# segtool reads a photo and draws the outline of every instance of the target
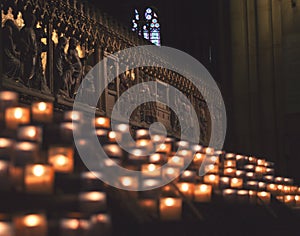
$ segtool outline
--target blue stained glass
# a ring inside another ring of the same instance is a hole
[[[160,37],[160,25],[157,18],[158,18],[157,14],[150,8],[147,8],[144,15],[144,21],[146,22],[143,26],[142,24],[140,29],[138,22],[140,21],[140,18],[139,13],[137,9],[135,9],[135,20],[132,20],[133,26],[132,31],[134,31],[145,38],[146,39],[150,41],[154,44],[158,46],[162,45],[161,44]]]

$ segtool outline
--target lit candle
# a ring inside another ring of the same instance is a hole
[[[259,182],[258,185],[259,190],[262,191],[266,190],[267,184],[264,182]]]
[[[225,200],[231,202],[235,202],[237,195],[237,190],[231,189],[224,189],[223,192],[223,196]]]
[[[74,131],[79,129],[80,127],[78,123],[69,122],[65,122],[60,124],[60,131],[61,137],[63,140],[64,141],[70,143],[74,141],[73,132]]]
[[[233,153],[227,153],[225,156],[226,159],[235,159],[236,155]]]
[[[19,98],[18,93],[10,91],[0,91],[0,112],[3,112],[6,108],[10,107],[15,106],[18,104],[18,100]]]
[[[160,216],[161,220],[176,221],[181,219],[182,209],[182,200],[177,198],[161,198],[160,201]]]
[[[194,158],[193,163],[197,165],[197,166],[201,166],[203,162],[206,157],[206,155],[201,153],[196,153],[194,156]]]
[[[10,108],[6,109],[5,115],[5,119],[7,128],[14,129],[16,129],[19,125],[23,124],[27,124],[30,123],[30,111],[28,108],[16,107],[12,107],[14,108]]]
[[[64,121],[71,122],[79,123],[83,121],[83,116],[82,112],[78,111],[66,111],[64,114]]]
[[[196,173],[195,171],[187,170],[183,172],[180,177],[180,180],[184,182],[194,182],[196,178]]]
[[[81,175],[81,189],[84,191],[93,191],[102,190],[103,188],[103,182],[101,181],[100,180],[102,176],[102,173],[100,172],[83,172]]]
[[[142,169],[141,170],[142,172],[142,176],[145,177],[149,177],[153,178],[158,177],[156,178],[161,177],[161,167],[160,165],[150,164],[144,164],[146,165],[142,165]]]
[[[0,138],[0,159],[3,160],[11,160],[12,153],[14,145],[14,141],[10,139],[6,138]]]
[[[206,155],[206,160],[205,158],[206,163],[217,165],[221,164],[220,163],[220,158],[218,156],[212,155],[214,156]]]
[[[252,171],[250,172],[254,172],[256,167],[256,166],[252,164],[249,164],[244,166],[245,170],[247,170],[248,172]]]
[[[73,155],[74,157],[74,152],[73,148],[67,147],[50,147],[48,151],[48,158],[49,164],[51,164],[56,172],[66,173],[70,173],[73,172],[74,166],[74,160]]]
[[[149,162],[153,164],[161,164],[166,161],[166,155],[162,153],[153,153],[155,154],[151,154],[149,158]]]
[[[274,176],[272,175],[265,175],[267,176],[263,176],[265,177],[263,178],[266,182],[270,183],[274,181]]]
[[[176,178],[180,175],[180,168],[172,167],[166,167],[164,168],[163,168],[162,172],[163,178],[165,178],[171,180],[175,179]]]
[[[257,190],[258,188],[258,182],[256,181],[247,181],[246,184],[247,188],[251,190]]]
[[[239,203],[248,203],[249,201],[249,191],[245,190],[238,190],[237,193],[237,198]]]
[[[217,187],[219,184],[219,177],[220,179],[219,175],[209,174],[211,175],[205,175],[204,178],[204,183],[212,185],[215,187]]]
[[[88,192],[80,193],[79,196],[79,203],[81,212],[90,213],[97,213],[106,210],[106,194],[102,192],[98,192],[94,191],[95,192]]]
[[[230,183],[231,179],[228,177],[220,177],[220,187],[221,189],[225,189],[230,187]]]
[[[39,157],[39,148],[38,144],[29,142],[19,142],[15,144],[14,150],[13,161],[15,165],[20,166],[24,166],[24,165],[33,163],[38,161]]]
[[[264,166],[256,166],[255,168],[255,172],[261,176],[267,173],[267,168]]]
[[[5,222],[1,221],[0,224],[0,236],[14,236],[14,230],[12,224],[9,222]]]
[[[88,232],[90,236],[109,235],[111,235],[111,219],[109,215],[107,214],[98,214],[92,216],[90,221],[91,225],[91,227]],[[69,234],[67,235],[69,236]]]
[[[218,174],[219,172],[219,165],[211,164],[207,164],[209,165],[205,165],[205,173],[210,174]]]
[[[236,168],[236,160],[225,160],[224,164],[224,168]]]
[[[106,153],[109,157],[117,159],[121,159],[123,156],[123,152],[120,146],[116,144],[106,144],[108,145],[104,145],[103,148]]]
[[[149,141],[150,137],[149,130],[145,129],[140,129],[136,131],[136,138],[139,139],[148,139]]]
[[[256,179],[256,174],[253,172],[246,172],[246,179],[251,180]]]
[[[18,217],[15,217],[14,220],[15,230],[16,236],[22,236],[26,235],[35,236],[46,236],[47,234],[47,220],[45,216],[40,214],[31,214],[29,215],[22,216]]]
[[[249,192],[250,202],[252,204],[256,204],[257,202],[257,191],[250,190]]]
[[[139,183],[137,178],[136,177],[128,176],[123,176],[119,178],[119,183],[121,188],[131,189],[133,190],[138,188],[139,187]]]
[[[41,142],[42,140],[42,129],[41,127],[31,126],[21,126],[23,127],[19,127],[18,132],[18,139],[24,141],[28,141]]]
[[[94,119],[94,124],[96,128],[102,128],[109,129],[110,127],[110,119],[105,117],[98,117]]]
[[[196,202],[209,202],[211,201],[212,193],[212,186],[210,185],[203,184],[199,184],[195,186],[194,194],[194,198]]]
[[[294,207],[296,205],[295,196],[291,195],[285,195],[284,198],[284,202],[287,206],[292,207]]]
[[[234,177],[236,174],[236,169],[234,168],[225,168],[224,171],[224,175]]]
[[[257,196],[264,204],[270,204],[271,198],[271,194],[268,192],[259,192],[258,191]]]
[[[177,186],[179,190],[183,195],[189,199],[192,199],[193,198],[194,190],[195,185],[193,183],[183,182],[179,182],[181,183],[177,183]]]
[[[156,150],[154,151],[162,153],[167,153],[167,154],[171,153],[172,149],[172,143],[168,142],[164,142],[166,143],[157,144],[156,146]]]
[[[203,153],[207,154],[208,155],[213,155],[214,153],[214,148],[209,147],[205,147],[204,149],[203,147]]]
[[[179,168],[183,168],[184,166],[184,158],[179,156],[172,156],[174,157],[169,157],[168,162],[169,166],[177,167]]]
[[[49,166],[37,164],[35,165],[30,165],[26,166],[25,173],[25,188],[28,193],[34,193],[49,194],[53,192],[54,178],[54,169],[50,166]]]
[[[243,186],[243,179],[239,178],[232,178],[231,181],[231,188],[242,188]]]
[[[151,140],[145,139],[140,139],[136,141],[136,147],[139,148],[145,148],[145,149],[150,151],[153,150],[153,144]]]
[[[299,208],[300,206],[300,196],[298,195],[295,196],[296,207]]]
[[[272,175],[274,177],[273,175],[275,174],[275,170],[272,168],[266,168],[266,172],[268,175]]]
[[[50,123],[53,119],[53,103],[49,102],[33,102],[32,105],[31,109],[32,111],[32,119],[37,122],[48,123]]]
[[[236,176],[240,178],[244,178],[246,174],[246,171],[240,170],[236,170]]]
[[[121,132],[111,131],[109,133],[108,131],[108,136],[109,142],[118,142],[122,141],[122,134]]]
[[[78,232],[82,232],[84,234],[90,227],[90,223],[88,220],[78,219],[72,218],[74,219],[62,219],[60,222],[60,230],[61,235],[76,236],[78,235]]]
[[[157,210],[158,206],[156,205],[158,205],[156,200],[150,199],[141,199],[140,201],[139,199],[139,204],[141,208],[148,212],[148,213],[153,215],[157,215]]]
[[[256,165],[257,163],[257,158],[253,157],[249,157],[248,160],[250,164],[252,164]]]

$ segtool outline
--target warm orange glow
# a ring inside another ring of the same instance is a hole
[[[172,198],[168,198],[164,200],[164,202],[167,207],[171,207],[174,206],[175,202],[176,201]]]
[[[24,222],[25,226],[32,228],[33,227],[38,227],[36,226],[40,225],[41,221],[41,217],[38,215],[29,215],[25,217],[24,218]]]
[[[37,176],[35,177],[40,177],[44,175],[45,173],[45,167],[41,165],[35,165],[32,170],[33,175]]]

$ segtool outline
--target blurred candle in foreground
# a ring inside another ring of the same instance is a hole
[[[79,196],[80,208],[81,212],[93,213],[97,213],[102,211],[106,209],[106,194],[102,192],[97,192],[96,191],[92,192],[80,193]]]
[[[0,236],[14,236],[14,230],[12,224],[13,223],[8,222],[0,221]]]
[[[47,221],[45,216],[41,214],[32,214],[28,215],[22,216],[14,218],[14,223],[16,231],[16,236],[22,236],[26,235],[35,236],[46,236],[47,234]]]
[[[18,139],[21,140],[26,141],[41,142],[42,140],[42,131],[41,127],[33,126],[21,126],[23,127],[19,127],[18,132]]]
[[[33,121],[40,122],[49,123],[52,121],[53,117],[53,104],[50,102],[34,102],[31,107]]]
[[[73,159],[74,152],[73,148],[69,147],[50,147],[48,151],[48,158],[49,164],[51,164],[56,172],[66,173],[70,173],[73,172],[74,164],[74,157]]]
[[[161,198],[160,201],[160,208],[159,206],[160,212],[160,216],[161,220],[172,221],[177,221],[181,219],[182,209],[182,200],[178,198]]]
[[[53,192],[54,178],[54,169],[50,166],[37,164],[35,165],[30,165],[26,166],[25,173],[25,186],[26,192],[31,193],[49,194]]]
[[[14,129],[16,129],[19,125],[23,124],[27,124],[30,123],[30,111],[28,108],[18,107],[14,107],[6,109],[5,115],[5,119],[7,128]]]
[[[194,185],[193,183],[183,182],[179,182],[181,183],[177,183],[177,186],[180,192],[186,197],[191,200],[193,198],[194,190]]]
[[[257,201],[260,203],[261,202],[265,204],[270,204],[271,198],[271,194],[268,192],[258,192],[257,195],[260,200],[261,201]]]
[[[8,91],[0,91],[0,112],[4,111],[5,109],[9,107],[16,106],[18,103],[19,96],[18,95],[16,92]]]
[[[194,200],[197,202],[209,202],[211,201],[212,191],[212,186],[210,185],[203,184],[199,184],[195,186],[194,195]]]

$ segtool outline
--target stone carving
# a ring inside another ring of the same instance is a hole
[[[83,66],[82,64],[76,48],[77,48],[78,42],[75,38],[71,38],[69,41],[68,55],[68,59],[72,65],[72,74],[69,86],[69,94],[72,98],[76,95],[82,80],[83,76]]]
[[[7,20],[5,23],[3,30],[3,41],[4,63],[4,73],[8,78],[12,78],[16,80],[19,80],[21,76],[21,69],[20,52],[17,51],[17,44],[16,39],[18,35],[19,31],[18,29],[12,20]]]
[[[50,91],[47,85],[47,83],[45,75],[43,70],[42,59],[42,53],[48,51],[48,46],[41,41],[42,38],[46,38],[46,35],[43,29],[41,28],[37,28],[36,30],[35,28],[37,43],[37,58],[35,68],[35,75],[33,79],[33,87],[37,88],[46,93],[50,93]]]
[[[38,53],[38,47],[37,43],[36,34],[34,28],[36,21],[36,19],[34,15],[30,13],[25,13],[23,17],[24,17],[24,20],[25,26],[21,29],[20,34],[20,48],[22,67],[22,77],[24,84],[28,86],[28,87],[32,87],[33,80],[32,80],[35,74],[36,65]]]
[[[54,56],[54,91],[55,95],[63,96],[68,98],[72,97],[70,95],[71,84],[73,84],[72,78],[73,72],[73,67],[71,63],[68,59],[67,55],[65,52],[65,48],[67,44],[67,40],[65,37],[61,37],[60,39],[59,37],[58,43],[55,49]]]

